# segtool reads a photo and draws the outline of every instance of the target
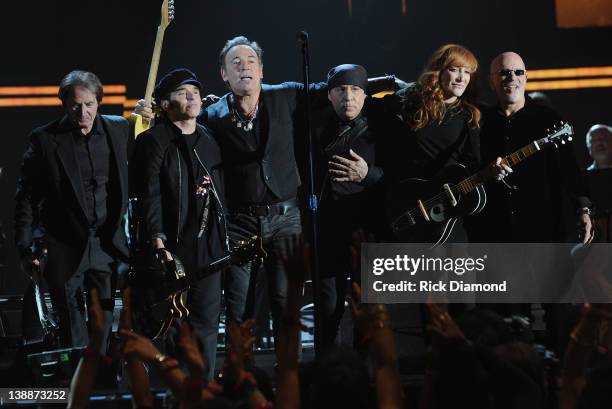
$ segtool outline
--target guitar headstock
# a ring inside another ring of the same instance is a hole
[[[232,264],[244,264],[250,261],[265,258],[267,254],[263,247],[263,242],[262,237],[254,236],[249,239],[244,241],[239,242],[238,246],[233,249],[231,253]]]
[[[551,143],[556,147],[558,147],[568,142],[572,141],[574,133],[573,128],[569,123],[561,121],[561,122],[553,127],[553,129],[547,129],[547,136],[537,141],[541,145]]]
[[[174,0],[164,0],[162,4],[161,11],[161,17],[160,28],[165,29],[173,21],[174,17]]]

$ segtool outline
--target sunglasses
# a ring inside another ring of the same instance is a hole
[[[496,72],[501,76],[504,77],[512,76],[510,75],[513,73],[518,77],[525,75],[526,71],[527,70],[521,69],[517,69],[513,70],[509,69],[502,69]]]

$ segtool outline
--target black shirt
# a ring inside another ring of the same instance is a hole
[[[405,120],[415,113],[410,99],[417,98],[416,94],[412,94],[413,88],[404,89],[393,95],[383,98],[388,110],[397,114],[389,122],[390,133],[395,134],[397,141],[393,171],[396,178],[417,178],[432,179],[447,166],[461,164],[467,167],[470,172],[474,172],[478,170],[480,162],[479,141],[479,129],[470,127],[466,113],[456,105],[448,105],[445,115],[441,123],[431,122],[422,129],[413,129]]]
[[[83,135],[79,130],[74,130],[75,146],[75,150],[82,183],[85,201],[87,217],[90,227],[100,227],[106,221],[107,213],[107,185],[109,176],[111,153],[107,137],[100,120],[96,117],[92,129],[87,135]]]
[[[267,139],[266,140],[268,121],[264,104],[261,104],[255,118],[251,121],[253,126],[251,130],[247,131],[244,126],[238,127],[238,121],[232,120],[232,126],[228,130],[233,137],[244,142],[235,146],[239,149],[235,158],[229,158],[229,167],[233,163],[237,163],[242,165],[250,163],[255,164],[262,161],[264,156]],[[240,207],[244,205],[259,204],[269,204],[289,199],[295,195],[288,197],[280,198],[273,193],[266,185],[261,167],[253,167],[254,173],[252,176],[252,185],[250,190],[242,189],[236,189],[230,190],[233,194],[230,201],[233,207]]]
[[[513,173],[504,179],[507,184],[499,182],[490,182],[485,185],[487,193],[487,204],[482,213],[469,220],[471,240],[483,242],[564,242],[566,238],[563,207],[564,191],[568,193],[574,209],[590,205],[587,195],[587,188],[576,162],[572,146],[566,143],[555,150],[552,146],[543,146],[541,150],[513,167]],[[483,162],[489,163],[499,156],[505,156],[548,134],[548,130],[560,123],[561,117],[551,109],[535,102],[527,97],[525,107],[508,117],[501,112],[499,106],[483,109],[483,125],[481,135],[481,147]]]

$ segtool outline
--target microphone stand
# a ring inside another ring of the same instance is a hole
[[[300,45],[302,56],[303,82],[303,96],[305,109],[304,116],[307,142],[308,184],[309,190],[308,205],[311,217],[310,230],[310,243],[311,247],[310,255],[311,275],[313,290],[314,333],[315,343],[315,354],[319,354],[318,340],[320,337],[320,284],[318,250],[318,232],[317,221],[318,201],[315,189],[314,144],[311,129],[310,84],[310,62],[308,40],[308,34],[304,31],[300,31],[297,35],[298,44]]]

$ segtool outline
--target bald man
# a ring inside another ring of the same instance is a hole
[[[593,239],[593,230],[590,214],[591,202],[587,196],[587,185],[575,159],[572,146],[566,143],[557,149],[546,148],[514,167],[512,173],[501,182],[493,182],[486,185],[488,203],[482,213],[464,221],[470,240],[474,242],[513,243],[562,243],[568,240],[570,231],[566,231],[565,225],[578,225],[578,240],[586,243]],[[505,52],[496,57],[490,65],[489,83],[497,98],[497,105],[483,109],[481,136],[481,157],[484,162],[491,162],[498,156],[505,156],[546,135],[548,130],[560,123],[561,118],[552,108],[538,103],[524,94],[528,75],[523,59],[515,52]],[[567,306],[545,304],[546,333],[544,343],[557,353],[562,353],[570,328],[565,328],[570,322]],[[563,294],[572,276],[571,259],[560,254],[551,267],[558,278],[554,283],[548,283],[547,290],[552,295]],[[530,315],[530,305],[508,305],[495,307],[500,313]],[[565,195],[569,199],[573,215],[566,216],[563,205]],[[566,220],[568,216],[577,220]]]
[[[557,149],[546,149],[516,166],[513,173],[503,182],[496,182],[487,186],[488,201],[483,213],[475,218],[477,224],[471,223],[471,240],[481,242],[506,242],[559,243],[567,241],[569,232],[564,230],[565,222],[563,211],[563,192],[567,192],[577,219],[579,240],[586,243],[592,239],[592,225],[590,215],[591,203],[587,196],[586,187],[571,146],[566,144]],[[497,56],[491,63],[489,79],[490,86],[497,96],[498,105],[483,109],[483,125],[481,129],[481,154],[484,162],[509,154],[546,135],[548,130],[561,122],[560,116],[551,108],[534,102],[525,92],[528,74],[521,56],[513,52],[506,52]]]

